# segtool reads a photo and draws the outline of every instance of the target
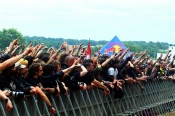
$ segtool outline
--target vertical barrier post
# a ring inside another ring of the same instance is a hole
[[[32,95],[33,100],[36,108],[37,110],[38,115],[41,116],[41,114],[39,108],[37,104],[37,101],[34,95]]]
[[[11,100],[13,104],[13,108],[15,109],[16,113],[17,116],[20,116],[18,110],[14,101],[14,99],[11,99]]]
[[[2,111],[3,116],[6,116],[3,106],[0,100],[0,107]]]

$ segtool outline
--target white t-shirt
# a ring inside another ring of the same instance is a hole
[[[114,68],[110,67],[108,70],[108,75],[110,76],[114,76]]]
[[[110,67],[108,70],[108,75],[110,76],[114,76],[114,79],[117,79],[118,71],[117,67],[115,70],[113,67]]]

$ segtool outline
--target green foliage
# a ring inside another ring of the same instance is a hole
[[[0,31],[0,48],[3,49],[5,49],[8,45],[9,47],[10,42],[17,38],[18,38],[20,44],[24,44],[25,43],[25,39],[22,34],[15,29],[13,28],[9,28],[11,29],[2,29],[2,31]]]
[[[162,42],[156,42],[158,43],[152,42],[148,42],[148,43],[144,41],[125,41],[123,42],[125,46],[129,47],[131,51],[135,52],[139,52],[143,51],[148,50],[148,52],[151,56],[152,57],[156,57],[155,55],[158,51],[160,49],[164,49],[164,50],[168,49],[169,45],[168,43]],[[80,45],[78,44],[83,43],[83,46],[86,47],[87,47],[87,45],[89,41],[88,39],[80,39],[82,40],[74,39],[70,39],[56,38],[52,38],[38,37],[34,36],[32,37],[26,36],[26,40],[28,44],[29,43],[31,42],[35,45],[40,43],[44,43],[46,46],[51,47],[59,48],[59,47],[65,40],[68,44],[69,45]],[[93,54],[99,50],[101,48],[109,42],[107,41],[101,41],[103,40],[99,41],[92,40],[90,41],[91,43],[91,48],[92,54]]]
[[[169,44],[164,42],[156,42],[158,43],[152,42],[148,42],[148,43],[144,41],[127,41],[123,42],[126,46],[130,48],[131,51],[138,52],[148,50],[148,54],[149,53],[151,57],[155,58],[157,56],[155,56],[158,51],[160,51],[160,49],[167,50],[169,46]]]
[[[34,45],[38,44],[43,43],[47,46],[50,47],[55,47],[56,49],[60,47],[60,46],[65,40],[68,44],[69,45],[78,45],[82,43],[84,47],[87,47],[89,40],[90,39],[83,39],[79,40],[77,39],[72,39],[54,38],[49,38],[33,36],[34,37],[26,36],[24,37],[22,34],[15,29],[11,28],[12,29],[4,29],[1,31],[0,32],[0,48],[3,49],[8,46],[11,41],[17,38],[19,38],[19,43],[21,44],[25,43],[27,44],[31,43]],[[152,42],[148,42],[148,43],[144,41],[125,41],[123,42],[125,46],[129,47],[131,51],[135,52],[139,52],[147,50],[151,57],[156,57],[155,55],[158,51],[165,52],[167,52],[164,50],[167,50],[169,46],[169,44],[164,42],[156,42],[158,43]],[[91,40],[91,48],[92,54],[96,52],[101,48],[109,42],[104,40],[99,41]]]
[[[87,46],[89,41],[88,39],[80,39],[82,40],[74,39],[70,39],[56,38],[52,38],[38,37],[34,36],[32,37],[27,36],[25,37],[26,39],[27,44],[30,43],[32,43],[34,45],[41,43],[44,43],[46,46],[51,47],[59,48],[59,47],[65,40],[68,44],[69,45],[78,45],[82,43],[84,45],[82,46]],[[102,46],[106,44],[108,41],[98,41],[90,40],[91,44],[91,46],[96,46],[97,48],[97,45],[102,45]]]

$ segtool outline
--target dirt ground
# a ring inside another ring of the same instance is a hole
[[[166,113],[165,116],[175,116],[175,112],[169,112],[171,113]]]

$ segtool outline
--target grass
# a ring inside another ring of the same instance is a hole
[[[171,113],[167,113],[163,116],[175,116],[175,112],[169,112]]]

